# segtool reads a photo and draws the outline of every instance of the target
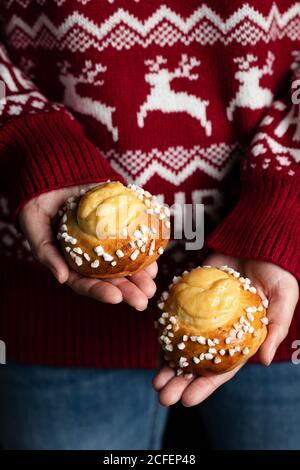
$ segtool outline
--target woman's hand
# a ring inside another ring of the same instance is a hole
[[[263,261],[238,259],[216,253],[208,257],[203,264],[215,266],[227,265],[242,273],[243,276],[250,278],[257,289],[259,294],[269,299],[268,318],[269,318],[268,335],[259,352],[260,361],[265,365],[269,365],[272,361],[278,347],[287,335],[289,328],[299,296],[298,282],[294,276],[277,265]],[[180,401],[186,406],[193,406],[199,404],[215,391],[218,387],[229,380],[237,373],[241,366],[229,372],[220,375],[210,374],[200,377],[187,380],[180,376],[175,376],[174,370],[165,365],[157,374],[153,381],[153,386],[159,393],[159,399],[162,405],[168,406]]]
[[[79,186],[50,191],[35,198],[29,201],[20,212],[20,225],[30,245],[35,258],[49,269],[60,283],[65,283],[73,289],[76,293],[88,296],[105,303],[116,304],[123,301],[140,311],[146,309],[148,303],[148,299],[152,297],[156,290],[156,286],[153,280],[157,273],[157,263],[153,264],[130,277],[130,280],[126,278],[121,278],[101,280],[84,277],[72,270],[70,270],[55,244],[55,235],[52,228],[52,222],[60,208],[69,196],[78,196],[81,189],[85,189],[93,185],[87,186]]]

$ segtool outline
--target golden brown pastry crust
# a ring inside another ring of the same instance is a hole
[[[188,379],[193,375],[200,375],[204,372],[222,373],[228,371],[245,362],[256,352],[266,337],[268,320],[266,316],[267,300],[262,300],[248,279],[244,279],[241,275],[226,265],[218,269],[209,267],[197,268],[190,272],[185,272],[182,277],[175,277],[169,291],[163,293],[158,305],[162,313],[156,325],[159,331],[159,339],[165,354],[165,358],[171,367],[176,368],[178,375],[184,374]]]
[[[61,248],[65,258],[70,267],[84,276],[96,278],[111,278],[131,275],[154,262],[163,252],[168,242],[170,232],[169,209],[159,204],[156,197],[134,185],[126,187],[118,182],[106,182],[88,191],[78,198],[70,198],[63,208],[58,237]],[[113,216],[110,208],[115,209],[114,216],[116,220],[115,224],[110,224]],[[106,229],[107,237],[103,238]]]

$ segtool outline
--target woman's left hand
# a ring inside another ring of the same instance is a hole
[[[215,253],[207,258],[203,264],[215,266],[227,265],[240,272],[245,277],[249,277],[260,295],[269,299],[268,315],[269,321],[267,338],[260,348],[259,353],[260,361],[267,366],[271,363],[278,347],[287,335],[299,296],[298,282],[294,276],[277,265],[263,261],[239,259]],[[167,366],[161,368],[153,380],[153,387],[159,394],[160,403],[165,406],[169,406],[181,400],[184,406],[193,406],[202,402],[220,386],[232,378],[242,366],[240,366],[231,371],[217,375],[211,373],[188,380],[180,376],[176,376],[174,370]]]

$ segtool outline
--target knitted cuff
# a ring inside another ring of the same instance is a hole
[[[260,184],[254,178],[245,184],[240,200],[229,215],[211,235],[208,240],[208,246],[214,250],[235,257],[257,259],[275,263],[296,276],[300,281],[300,239],[299,235],[300,223],[300,207],[299,188],[296,183],[290,184],[286,181],[278,178],[276,182],[274,180]]]

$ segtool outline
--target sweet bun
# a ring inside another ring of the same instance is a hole
[[[200,375],[204,372],[222,373],[231,370],[254,355],[266,337],[268,320],[266,314],[268,303],[267,299],[263,300],[257,293],[256,288],[252,286],[249,279],[241,277],[239,273],[231,268],[224,266],[217,268],[208,266],[196,268],[190,272],[183,273],[182,277],[175,277],[169,288],[169,292],[163,292],[158,305],[162,313],[156,324],[159,331],[159,339],[165,354],[165,358],[170,366],[177,369],[177,375],[184,374],[185,378],[190,378],[194,375]]]
[[[119,182],[107,182],[93,188],[76,198],[70,197],[62,209],[58,237],[62,251],[70,267],[84,276],[96,278],[111,278],[131,275],[155,261],[163,252],[168,242],[170,231],[169,209],[159,203],[155,196],[134,185],[125,186]]]

